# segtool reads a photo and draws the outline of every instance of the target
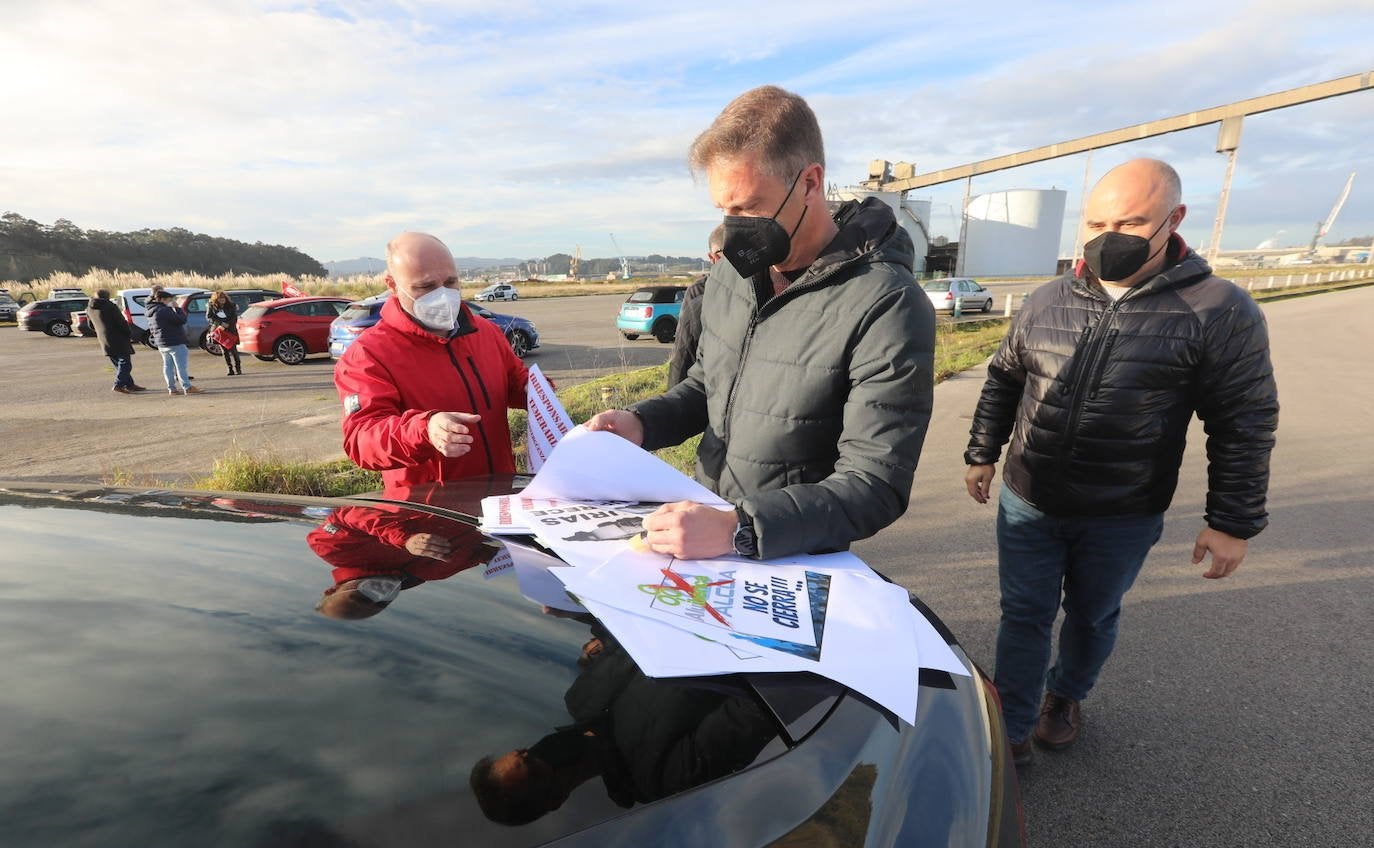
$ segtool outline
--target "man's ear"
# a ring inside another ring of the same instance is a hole
[[[394,294],[396,291],[396,285],[393,277],[389,273],[384,276],[384,282],[387,288]]]
[[[1176,231],[1186,216],[1187,208],[1185,204],[1180,203],[1171,215],[1177,217],[1172,222],[1171,232]]]

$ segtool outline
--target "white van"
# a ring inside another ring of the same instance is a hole
[[[146,301],[151,292],[151,287],[120,289],[112,299],[121,310],[126,320],[132,326],[134,341],[149,344],[148,335],[148,321],[146,317]],[[201,293],[207,290],[200,288],[174,287],[164,287],[164,290],[178,296]]]

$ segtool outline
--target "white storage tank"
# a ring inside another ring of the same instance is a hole
[[[924,272],[926,255],[929,249],[928,223],[930,219],[931,202],[927,200],[906,199],[901,192],[889,192],[858,187],[832,188],[829,199],[833,201],[862,200],[868,197],[876,197],[891,207],[900,225],[906,230],[914,245],[914,272],[918,275]]]
[[[1056,270],[1066,203],[1066,191],[1054,189],[1016,189],[978,195],[970,199],[963,242],[960,246],[961,258],[960,275],[972,277],[1053,275]]]

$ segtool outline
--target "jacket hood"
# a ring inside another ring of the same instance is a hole
[[[911,238],[899,224],[890,206],[876,198],[870,197],[860,201],[843,201],[832,215],[840,231],[798,282],[802,282],[831,274],[837,268],[848,265],[890,263],[912,270],[915,253]]]

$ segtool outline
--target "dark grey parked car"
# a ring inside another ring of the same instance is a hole
[[[589,846],[1020,845],[1019,803],[995,697],[987,680],[922,672],[918,723],[909,727],[834,682],[801,673],[655,681],[643,676],[596,619],[550,616],[525,598],[500,545],[461,519],[485,495],[510,491],[510,479],[394,493],[410,503],[0,483],[0,716],[2,842],[8,848],[32,846]]]
[[[17,319],[17,313],[21,305],[11,297],[7,291],[0,290],[0,322],[15,322]]]

